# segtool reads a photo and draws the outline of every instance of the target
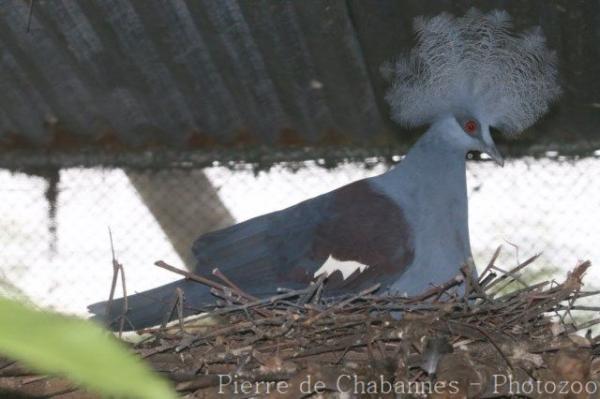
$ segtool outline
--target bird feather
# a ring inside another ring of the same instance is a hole
[[[556,54],[547,48],[545,38],[540,28],[531,29],[519,34],[513,34],[511,18],[507,12],[495,10],[485,14],[473,8],[461,17],[455,17],[445,12],[431,18],[417,17],[414,22],[417,43],[411,52],[405,54],[396,60],[391,87],[386,96],[391,108],[393,120],[408,127],[414,127],[430,123],[441,115],[466,110],[508,135],[514,135],[530,126],[548,110],[549,104],[562,93],[558,82],[557,59]]]

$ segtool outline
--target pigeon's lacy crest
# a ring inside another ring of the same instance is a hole
[[[513,34],[510,16],[506,11],[492,11],[486,15],[472,8],[465,16],[457,17],[443,13],[428,19],[421,17],[415,19],[414,27],[417,37],[417,44],[410,52],[399,59],[391,72],[393,84],[386,97],[391,107],[393,120],[408,127],[414,127],[429,123],[441,115],[464,110],[477,116],[479,120],[499,129],[506,134],[515,134],[530,126],[548,110],[549,103],[556,99],[561,91],[558,83],[556,54],[546,47],[544,35],[539,27],[519,34]]]

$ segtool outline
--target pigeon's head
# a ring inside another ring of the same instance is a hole
[[[555,53],[547,48],[541,29],[532,29],[519,34],[512,31],[512,26],[509,15],[503,11],[493,11],[485,14],[473,9],[460,18],[444,13],[431,18],[417,18],[414,23],[418,41],[411,51],[400,58],[386,73],[392,84],[386,95],[386,99],[390,105],[392,118],[404,126],[411,127],[434,123],[446,115],[452,114],[460,129],[453,132],[460,145],[470,143],[472,149],[487,153],[499,162],[499,155],[490,136],[490,125],[507,135],[515,135],[532,125],[547,109],[560,93]]]
[[[497,148],[491,135],[491,128],[488,122],[483,118],[479,117],[475,114],[465,111],[449,113],[443,115],[435,120],[426,134],[429,138],[425,142],[433,142],[443,143],[443,146],[452,152],[459,153],[464,156],[470,152],[475,151],[487,154],[500,166],[504,166],[504,160]]]
[[[483,120],[468,112],[457,112],[444,118],[447,127],[439,132],[446,137],[449,144],[465,154],[472,151],[477,151],[488,155],[500,166],[504,166],[504,159],[496,147],[491,134],[491,127]]]

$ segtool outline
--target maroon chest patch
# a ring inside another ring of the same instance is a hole
[[[332,192],[333,197],[329,210],[331,217],[328,217],[318,226],[313,244],[313,254],[315,258],[325,260],[330,256],[341,261],[354,261],[368,266],[364,272],[356,272],[344,281],[341,277],[341,273],[336,273],[330,277],[328,286],[342,286],[346,288],[357,288],[378,282],[394,281],[388,277],[401,274],[414,258],[414,246],[412,232],[401,208],[384,194],[376,190],[365,180],[361,180]]]

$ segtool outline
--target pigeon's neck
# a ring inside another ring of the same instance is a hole
[[[429,129],[417,142],[397,167],[390,171],[386,177],[397,182],[400,180],[404,189],[412,194],[433,195],[440,197],[461,195],[466,195],[466,150],[450,142],[447,130],[452,127],[445,124],[438,124]]]
[[[444,136],[444,133],[439,131],[440,127],[431,129],[422,136],[408,153],[402,163],[402,168],[413,170],[415,172],[422,171],[418,174],[422,175],[426,172],[435,175],[459,175],[464,176],[466,164],[466,151],[460,147],[452,145]]]

